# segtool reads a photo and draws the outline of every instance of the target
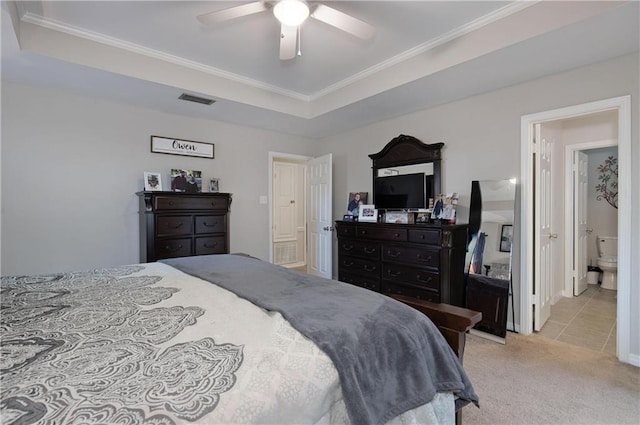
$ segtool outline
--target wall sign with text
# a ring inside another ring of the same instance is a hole
[[[214,144],[208,143],[177,139],[155,136],[151,136],[151,152],[188,156],[214,159]]]

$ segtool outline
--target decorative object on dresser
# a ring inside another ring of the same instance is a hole
[[[336,221],[336,227],[338,242],[338,280],[390,295],[401,295],[438,303],[446,303],[462,307],[465,303],[464,276],[464,267],[467,232],[467,225],[455,225],[417,224],[411,225]]]
[[[359,205],[367,204],[368,198],[368,192],[350,192],[347,204],[347,215],[358,216],[359,214]]]
[[[171,190],[177,192],[184,192],[195,193],[201,191],[202,183],[202,172],[195,170],[171,169]]]
[[[153,262],[161,259],[199,255],[229,253],[229,211],[232,199],[229,193],[195,193],[173,192],[153,192],[145,191],[138,193],[140,201],[140,262]]]
[[[210,178],[209,192],[214,193],[220,192],[219,191],[219,179],[215,178]]]
[[[162,191],[161,177],[160,173],[148,172],[144,172],[144,190],[149,191]]]
[[[366,204],[368,205],[360,204],[359,209],[358,220],[364,222],[377,222],[378,215],[378,211],[373,204]]]

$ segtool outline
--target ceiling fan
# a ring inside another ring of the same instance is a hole
[[[322,4],[316,3],[309,5],[303,0],[280,0],[278,1],[259,1],[208,13],[197,16],[198,21],[206,25],[210,25],[265,11],[272,8],[275,16],[281,24],[280,45],[280,60],[287,60],[295,58],[296,52],[300,54],[299,46],[300,40],[300,25],[309,17],[320,21],[365,40],[373,37],[375,30],[373,26],[338,10]]]

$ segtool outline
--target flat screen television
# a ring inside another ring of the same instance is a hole
[[[409,174],[379,177],[375,178],[374,197],[374,203],[377,209],[424,209],[429,195],[427,192],[426,178],[424,173]]]

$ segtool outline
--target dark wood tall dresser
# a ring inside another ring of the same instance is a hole
[[[364,287],[381,293],[407,296],[413,298],[439,303],[445,303],[463,307],[465,303],[464,264],[466,252],[467,225],[390,224],[337,221],[336,226],[338,241],[338,273],[340,281]]]
[[[137,193],[140,200],[140,262],[151,262],[168,258],[213,254],[224,254],[229,253],[229,212],[232,199],[229,193],[197,193],[145,191]]]

